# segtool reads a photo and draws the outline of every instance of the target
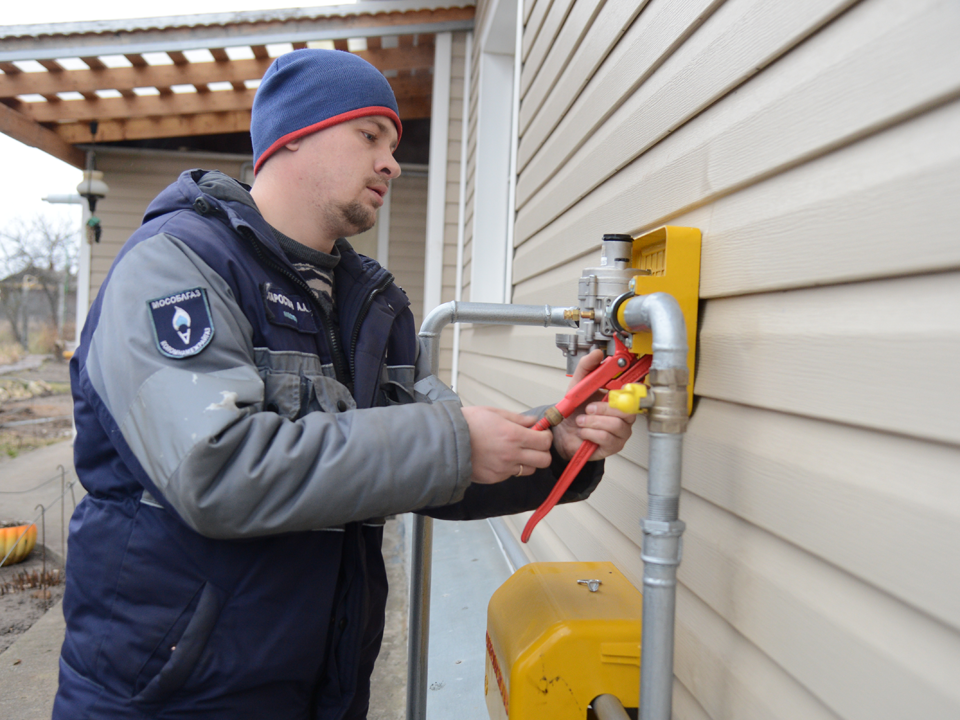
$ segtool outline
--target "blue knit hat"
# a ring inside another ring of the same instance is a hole
[[[320,49],[301,49],[279,56],[267,70],[255,95],[250,128],[253,146],[255,174],[272,154],[287,143],[336,124],[360,117],[376,115],[386,116],[394,122],[399,138],[402,132],[397,103],[389,82],[372,64],[349,52]]]

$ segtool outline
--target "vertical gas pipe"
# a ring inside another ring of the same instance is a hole
[[[641,521],[643,533],[642,559],[644,563],[643,587],[643,620],[641,657],[640,720],[670,720],[672,708],[675,604],[677,571],[682,555],[682,535],[685,525],[678,517],[681,482],[682,439],[688,422],[687,387],[690,378],[687,363],[688,346],[684,316],[677,301],[670,295],[659,292],[630,299],[624,307],[623,324],[632,332],[652,332],[653,358],[649,379],[653,403],[648,412],[649,452],[647,517]]]
[[[640,710],[640,720],[669,720],[671,714],[676,572],[680,561],[681,535],[685,525],[678,518],[682,437],[688,420],[688,344],[684,315],[678,302],[670,293],[653,291],[643,295],[634,295],[638,288],[662,282],[662,278],[654,278],[652,269],[637,267],[645,242],[665,242],[664,247],[674,249],[669,227],[635,240],[631,235],[606,234],[603,238],[600,267],[584,268],[579,284],[580,322],[576,335],[557,335],[557,344],[566,354],[570,373],[580,356],[593,348],[606,346],[612,353],[613,335],[618,334],[633,349],[633,333],[651,333],[653,358],[648,380],[651,388],[641,407],[648,408],[649,454],[647,518],[641,520],[644,536],[642,552],[644,572]],[[672,261],[673,274],[682,273],[683,261]],[[695,294],[699,274],[692,280]],[[682,249],[663,252],[682,255]]]
[[[427,683],[432,550],[432,518],[414,514],[413,525],[410,597],[408,621],[408,670],[406,716],[407,720],[425,720]],[[441,331],[449,324],[462,322],[507,325],[576,327],[576,308],[557,308],[546,305],[518,305],[487,303],[474,303],[453,301],[437,306],[424,320],[419,334],[432,374],[437,375],[439,368],[439,343]]]

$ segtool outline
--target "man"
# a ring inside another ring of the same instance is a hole
[[[406,296],[377,263],[357,255],[343,238],[371,227],[392,179],[401,172],[392,155],[402,130],[390,84],[372,66],[347,52],[300,50],[281,57],[270,67],[257,93],[252,118],[256,180],[251,190],[217,172],[188,171],[150,204],[141,227],[123,247],[92,307],[71,369],[77,427],[76,468],[88,494],[72,518],[64,611],[67,625],[54,718],[364,718],[369,698],[369,679],[382,635],[386,580],[380,548],[383,516],[417,509],[453,519],[483,517],[533,508],[544,498],[582,437],[599,442],[598,458],[619,450],[630,434],[630,419],[598,403],[551,435],[530,430],[533,418],[489,408],[461,408],[455,396],[424,369]],[[602,462],[586,467],[564,499],[585,498],[599,480]],[[599,361],[599,352],[580,368],[580,375]]]

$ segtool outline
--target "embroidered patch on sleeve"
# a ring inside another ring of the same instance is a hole
[[[209,344],[214,334],[214,328],[205,289],[201,288],[186,290],[164,297],[148,301],[157,349],[165,356],[176,359],[186,358],[197,354]]]

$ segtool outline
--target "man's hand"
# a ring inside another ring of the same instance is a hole
[[[553,429],[554,446],[561,457],[568,460],[573,456],[583,441],[588,440],[596,443],[599,447],[589,460],[598,460],[617,453],[622,449],[632,433],[632,426],[636,419],[636,415],[627,414],[610,407],[603,399],[603,394],[599,392]],[[604,358],[602,350],[596,349],[580,360],[569,386],[571,388],[599,365]]]
[[[530,429],[537,419],[500,409],[480,406],[472,406],[461,409],[469,427],[472,452],[473,483],[493,484],[519,474],[530,475],[537,468],[549,468],[551,461],[550,449],[552,441],[551,434]]]

